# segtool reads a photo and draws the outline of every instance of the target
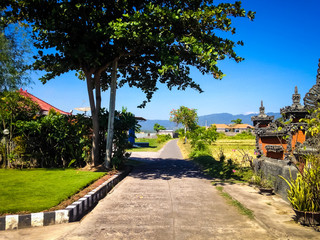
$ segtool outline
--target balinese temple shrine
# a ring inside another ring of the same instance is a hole
[[[292,98],[292,105],[279,109],[283,119],[274,120],[274,116],[269,116],[265,114],[265,109],[262,101],[259,115],[251,117],[255,128],[256,140],[256,153],[258,157],[262,156],[273,159],[293,161],[291,162],[299,161],[301,156],[309,151],[315,152],[315,149],[307,145],[311,141],[306,138],[306,130],[307,124],[300,120],[308,117],[309,110],[313,108],[317,108],[320,102],[320,59],[319,62],[319,66],[317,74],[317,82],[304,97],[304,105],[300,104],[301,97],[296,86]]]

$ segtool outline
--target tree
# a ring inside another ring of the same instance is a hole
[[[0,93],[0,119],[1,123],[0,128],[1,134],[5,128],[9,130],[8,141],[4,144],[6,144],[5,149],[9,156],[13,149],[13,139],[16,135],[16,127],[15,125],[17,121],[22,120],[28,120],[34,117],[39,111],[40,107],[30,99],[23,96],[18,92],[12,91],[5,91]],[[6,167],[10,167],[10,163],[9,161],[5,163]]]
[[[239,119],[239,118],[235,120],[232,120],[230,121],[236,124],[242,124],[242,119]]]
[[[4,24],[4,22],[0,20],[0,91],[13,90],[23,86],[29,83],[30,79],[27,73],[27,65],[26,56],[30,51],[30,43],[26,37],[26,32],[23,27],[16,24],[12,24],[8,25]],[[0,18],[3,18],[4,11],[3,13],[0,6]]]
[[[197,151],[209,151],[208,146],[215,142],[219,135],[216,130],[216,127],[214,126],[208,128],[199,126],[197,126],[193,131],[189,133],[189,135],[191,140],[190,142],[193,149]]]
[[[184,126],[184,130],[185,142],[186,144],[187,138],[187,130],[193,130],[198,127],[197,126],[198,118],[197,114],[196,109],[191,109],[184,106],[180,106],[180,108],[176,110],[174,108],[170,113],[170,121],[174,122],[178,124],[182,124]]]
[[[165,130],[167,129],[163,126],[157,123],[154,124],[154,129],[157,133],[161,130]]]
[[[110,97],[107,150],[107,162],[110,162],[113,133],[114,112],[116,88],[127,84],[131,87],[139,87],[146,95],[147,100],[141,106],[151,99],[153,94],[157,89],[157,82],[166,84],[169,89],[176,87],[184,91],[188,86],[201,92],[200,86],[190,78],[190,65],[194,66],[203,74],[212,74],[214,78],[221,79],[224,75],[217,66],[217,61],[228,57],[238,62],[244,60],[233,51],[236,45],[244,45],[241,41],[236,43],[230,39],[219,36],[220,31],[235,33],[235,28],[231,26],[231,17],[246,17],[246,13],[239,1],[233,4],[225,3],[214,5],[212,0],[179,1],[175,0],[141,0],[137,1],[129,0],[112,0],[108,1],[98,0],[66,1],[8,0],[0,3],[6,10],[6,20],[11,21],[25,21],[29,23],[34,33],[35,46],[40,50],[32,67],[37,70],[44,70],[48,73],[40,79],[44,83],[70,70],[81,71],[82,76],[86,79],[93,123],[93,147],[92,156],[94,163],[98,164],[99,144],[99,126],[98,115],[101,105],[101,91],[110,88]],[[255,14],[249,10],[247,17],[252,20]],[[42,49],[56,49],[55,53],[42,51]]]

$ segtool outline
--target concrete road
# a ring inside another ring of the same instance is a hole
[[[145,164],[135,168],[128,177],[119,184],[79,223],[65,224],[12,231],[0,232],[0,239],[109,239],[163,239],[167,240],[176,239],[272,239],[264,228],[255,222],[240,214],[221,197],[208,179],[190,162],[183,160],[175,141],[170,141],[158,155],[148,156],[147,152],[144,157],[140,153],[132,156],[144,160]]]

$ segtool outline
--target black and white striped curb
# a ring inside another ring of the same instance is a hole
[[[72,222],[80,220],[82,217],[95,207],[95,206],[101,199],[105,197],[110,190],[125,177],[128,175],[132,168],[129,168],[124,171],[120,172],[109,179],[83,197],[78,200],[62,210],[58,210],[50,212],[43,212],[20,215],[7,215],[0,218],[0,230],[7,230],[18,229],[41,226],[45,226],[64,223]]]

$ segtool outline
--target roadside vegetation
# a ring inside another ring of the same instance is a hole
[[[2,124],[0,126],[0,133],[7,131],[6,135],[1,136],[0,149],[0,167],[9,168],[49,168],[84,167],[87,165],[95,165],[92,161],[92,123],[91,119],[84,115],[79,114],[75,115],[64,115],[51,109],[47,115],[38,114],[41,108],[35,102],[15,91],[6,91],[0,93],[0,119]],[[128,146],[128,130],[133,129],[138,130],[139,126],[133,114],[123,109],[116,113],[114,135],[114,147],[112,163],[111,168],[117,168],[122,167],[126,158],[125,150]],[[109,114],[107,110],[103,108],[100,112],[99,116],[101,136],[105,136],[107,131],[107,121]],[[106,151],[106,140],[101,140],[100,147],[99,164],[102,164]]]
[[[252,168],[252,161],[254,157],[255,137],[249,132],[244,132],[231,137],[217,132],[215,126],[212,126],[208,128],[197,126],[196,122],[193,124],[188,123],[191,127],[179,130],[179,143],[178,143],[184,157],[192,160],[198,164],[202,169],[206,173],[220,181],[249,181],[253,175]]]
[[[217,139],[217,141],[215,142],[209,147],[212,153],[212,155],[215,159],[219,159],[222,154],[224,154],[227,159],[232,159],[235,163],[240,164],[242,163],[244,155],[246,155],[250,157],[254,157],[255,141],[256,140],[246,139],[241,139],[237,140],[233,139]]]
[[[225,181],[249,181],[252,177],[253,174],[250,163],[253,159],[254,153],[254,140],[236,140],[232,139],[230,140],[222,139],[224,140],[219,139],[212,145],[208,147],[210,149],[207,151],[201,151],[193,149],[190,143],[183,144],[183,140],[181,138],[178,143],[184,157],[192,160],[196,162],[201,167],[204,172],[208,174],[214,178],[221,179]]]
[[[26,213],[33,212],[37,212],[49,209],[57,205],[61,202],[67,199],[81,190],[90,184],[94,181],[107,174],[106,172],[96,172],[84,171],[73,169],[25,169],[21,170],[13,169],[0,169],[1,178],[0,179],[1,192],[0,197],[0,215],[5,214],[11,214],[21,212]]]
[[[0,187],[0,214],[35,212],[49,209],[57,205],[75,194],[95,180],[109,173],[124,166],[128,156],[125,150],[128,145],[128,129],[138,130],[139,126],[133,114],[124,109],[120,112],[116,112],[114,135],[114,147],[112,163],[112,168],[107,169],[101,165],[93,168],[92,155],[92,122],[86,115],[64,115],[51,109],[47,115],[39,114],[40,110],[39,106],[28,98],[23,96],[18,91],[5,91],[0,93]],[[106,133],[108,113],[105,109],[101,109],[99,119],[102,123],[100,125],[100,133],[103,137]],[[101,141],[99,163],[102,164],[105,154],[106,145],[105,141]],[[91,172],[98,169],[106,172]]]

